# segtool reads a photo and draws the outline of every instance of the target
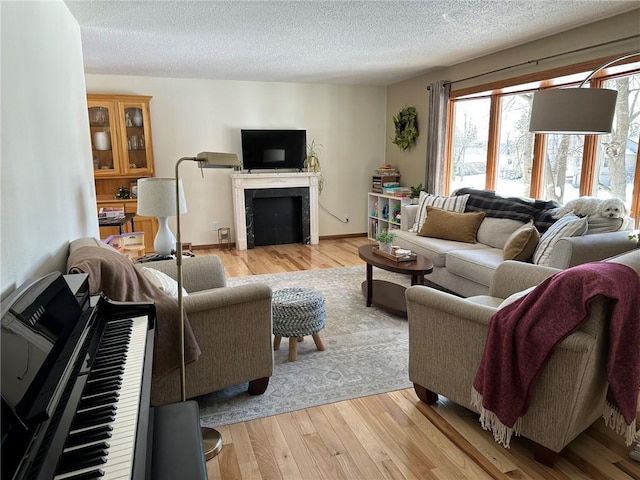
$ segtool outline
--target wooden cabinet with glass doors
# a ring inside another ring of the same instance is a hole
[[[94,176],[98,209],[122,201],[127,213],[135,213],[137,205],[133,188],[139,178],[154,177],[154,168],[149,105],[151,96],[96,94],[88,94],[87,98]],[[153,240],[157,231],[157,220],[153,218],[135,216],[134,221],[135,231],[145,231],[145,242],[147,246],[147,253],[153,250]],[[101,227],[101,237],[114,233],[114,229],[109,227]],[[122,230],[130,231],[129,225],[125,225]],[[121,196],[126,192],[129,196]]]

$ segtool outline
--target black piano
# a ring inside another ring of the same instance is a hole
[[[149,479],[206,479],[206,467],[202,447],[197,403],[183,402],[154,408],[150,407],[151,374],[155,326],[155,306],[151,303],[114,302],[103,296],[89,298],[86,275],[65,276],[53,273],[21,286],[3,302],[1,322],[1,356],[2,430],[1,434],[2,478],[19,480]]]

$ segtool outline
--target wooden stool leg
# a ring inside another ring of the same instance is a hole
[[[275,335],[274,338],[273,349],[275,350],[279,350],[281,342],[281,339],[282,337],[278,335]]]
[[[291,361],[296,361],[297,359],[297,346],[298,342],[296,337],[290,337],[289,340],[289,351],[288,360]]]
[[[314,333],[312,336],[314,341],[317,348],[317,350],[321,351],[325,350],[325,348],[320,337],[318,333]]]

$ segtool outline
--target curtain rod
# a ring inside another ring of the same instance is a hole
[[[543,57],[534,60],[530,60],[509,66],[497,69],[461,79],[448,82],[446,82],[451,84],[458,83],[499,72],[522,66],[533,64],[537,64],[540,62],[567,55],[584,51],[616,43],[618,43],[640,37],[638,34],[614,40],[569,51]],[[431,86],[427,86],[427,90],[429,90]]]

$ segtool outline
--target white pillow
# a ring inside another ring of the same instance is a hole
[[[550,260],[551,254],[556,242],[561,238],[566,237],[581,236],[587,231],[588,225],[588,217],[579,217],[572,213],[568,213],[552,224],[546,232],[542,234],[533,256],[533,263],[543,265],[548,265]]]
[[[500,309],[512,303],[518,299],[525,296],[529,293],[534,289],[537,287],[535,285],[524,290],[515,293],[506,298],[503,302],[498,305],[497,309]]]
[[[164,273],[158,270],[147,267],[141,267],[145,277],[162,291],[167,294],[175,298],[178,296],[178,282]],[[183,287],[182,292],[183,297],[189,295]]]
[[[450,211],[459,212],[459,213],[464,212],[469,195],[470,194],[448,197],[444,196],[432,195],[422,191],[420,193],[418,210],[416,216],[416,221],[410,231],[416,233],[420,232],[427,216],[427,206],[435,207]]]

